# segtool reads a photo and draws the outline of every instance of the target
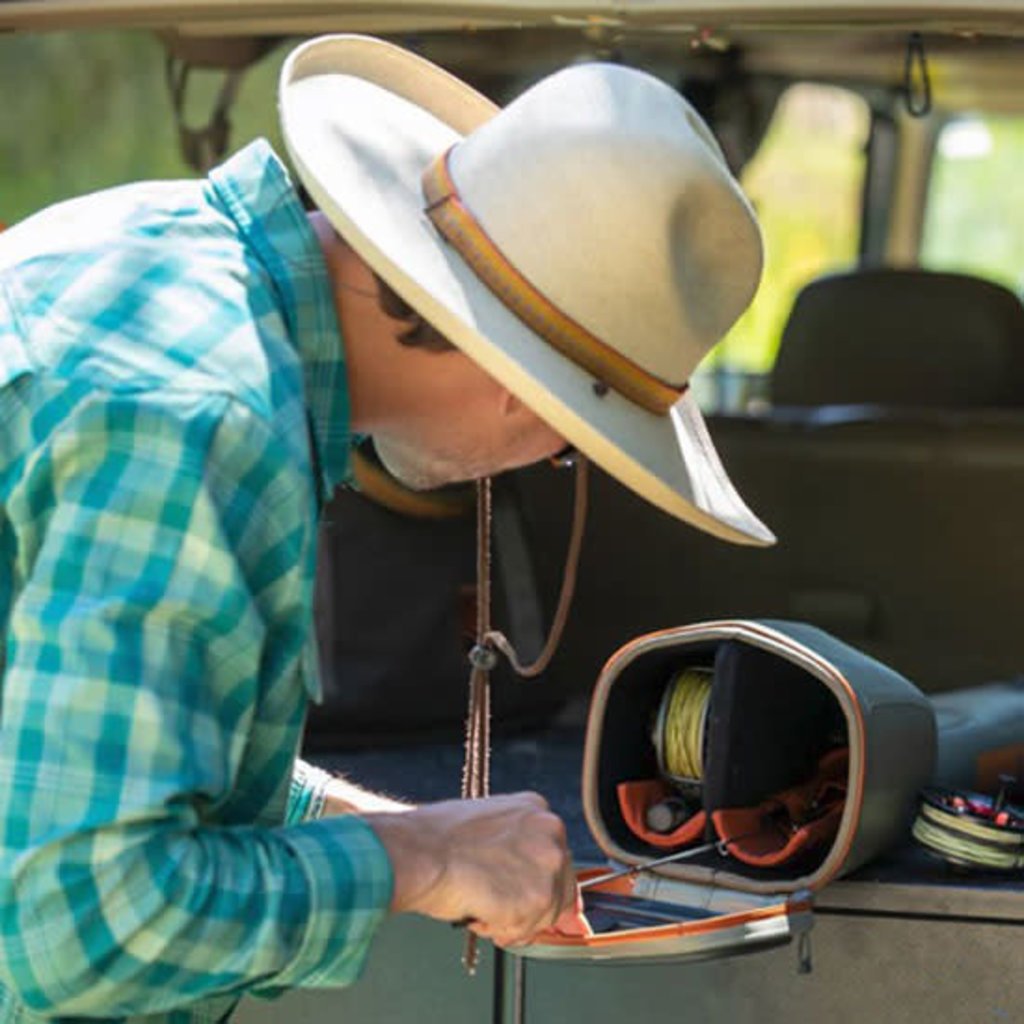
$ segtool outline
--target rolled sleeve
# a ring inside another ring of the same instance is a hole
[[[344,816],[298,825],[281,832],[305,872],[310,895],[309,914],[305,934],[294,960],[264,986],[253,989],[252,994],[262,997],[272,997],[289,988],[331,987],[349,985],[361,974],[373,937],[390,904],[394,885],[390,861],[378,837],[366,822],[355,816]]]

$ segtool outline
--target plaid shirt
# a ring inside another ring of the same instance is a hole
[[[295,760],[309,695],[319,698],[319,678],[309,657],[317,511],[307,419],[318,449],[326,493],[348,474],[348,407],[339,331],[321,251],[284,169],[266,143],[259,140],[201,181],[134,184],[54,206],[0,235],[0,618],[5,625],[0,726],[0,1022],[76,1017],[175,1023],[223,1020],[243,992],[270,997],[288,987],[339,986],[355,980],[391,895],[391,866],[373,831],[356,817],[314,820],[326,775]]]

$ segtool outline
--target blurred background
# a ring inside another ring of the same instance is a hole
[[[193,173],[181,158],[165,74],[165,51],[155,36],[140,32],[71,32],[0,37],[0,93],[4,98],[0,130],[0,223],[13,224],[41,207],[67,197],[137,179],[189,176]],[[702,368],[706,380],[720,379],[718,387],[696,386],[705,408],[741,409],[752,389],[735,384],[770,371],[783,326],[799,288],[822,273],[849,268],[857,261],[870,115],[866,102],[851,90],[800,82],[783,93],[761,146],[742,172],[742,183],[759,212],[766,240],[767,260],[763,283],[755,303]],[[958,116],[940,129],[928,189],[920,263],[924,267],[964,271],[994,280],[1021,294],[1024,284],[1024,117]],[[289,46],[283,43],[245,73],[230,114],[232,150],[263,134],[282,152],[276,122],[274,85]],[[199,71],[190,77],[185,123],[204,124],[222,82],[222,73]],[[720,385],[726,379],[735,382],[731,390]]]

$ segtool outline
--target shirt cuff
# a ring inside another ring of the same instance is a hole
[[[251,994],[270,999],[290,988],[339,987],[351,984],[361,975],[375,930],[386,915],[393,895],[393,873],[387,852],[371,827],[355,815],[335,817],[301,824],[280,832],[306,873],[309,890],[309,917],[302,943],[292,962],[272,978],[270,985],[251,990]]]
[[[285,824],[292,825],[321,818],[325,804],[328,788],[333,777],[327,772],[300,759],[296,759],[291,780],[285,817]]]

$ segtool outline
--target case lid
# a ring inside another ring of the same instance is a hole
[[[527,958],[585,963],[616,962],[646,963],[723,957],[781,946],[795,937],[807,937],[813,924],[811,895],[807,892],[771,897],[690,884],[651,874],[613,880],[584,892],[585,913],[594,933],[586,936],[566,936],[549,931],[532,944],[509,951]],[[603,872],[603,868],[579,871],[580,882]],[[810,954],[802,947],[800,956],[804,962]]]

